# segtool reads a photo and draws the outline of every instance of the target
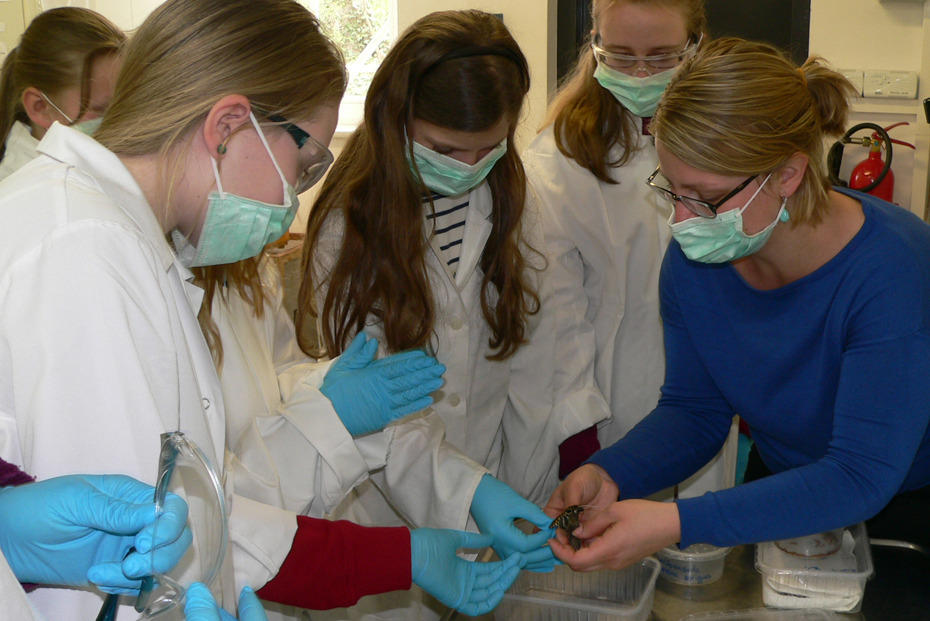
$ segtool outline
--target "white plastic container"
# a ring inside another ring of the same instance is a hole
[[[869,541],[864,524],[860,523],[850,528],[844,533],[842,545],[836,553],[824,557],[808,558],[792,555],[780,550],[773,542],[757,543],[755,566],[762,575],[762,592],[764,605],[776,608],[815,608],[845,612],[856,612],[860,610],[866,582],[874,572]]]
[[[713,583],[721,577],[724,569],[725,558],[730,548],[723,548],[701,543],[691,545],[684,549],[680,549],[675,545],[667,547],[659,551],[657,555],[661,563],[661,575],[674,583],[693,586]]]
[[[620,571],[575,572],[566,566],[559,566],[551,573],[522,572],[493,614],[496,621],[646,621],[652,610],[656,581],[661,564],[654,558],[648,557],[639,563]]]
[[[836,621],[843,618],[834,612],[816,609],[791,610],[763,608],[755,608],[756,609],[737,610],[722,612],[713,612],[695,613],[684,617],[679,621]]]

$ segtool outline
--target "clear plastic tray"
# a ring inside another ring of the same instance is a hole
[[[652,610],[656,581],[661,565],[654,557],[648,557],[636,565],[617,571],[574,572],[566,566],[559,566],[551,573],[522,572],[494,612],[494,620],[502,621],[646,621]]]
[[[696,613],[684,617],[679,621],[829,621],[843,619],[836,613],[820,609],[787,610],[783,609],[755,608],[757,609],[736,610],[721,612],[712,612]]]
[[[838,564],[836,557],[812,558],[792,557],[779,549],[771,542],[757,544],[755,566],[762,575],[763,604],[777,608],[815,608],[848,612],[856,612],[860,610],[866,582],[874,572],[869,542],[864,523],[860,523],[847,529],[852,538],[852,545],[845,544],[837,554],[852,554],[855,562],[840,570],[834,569]]]

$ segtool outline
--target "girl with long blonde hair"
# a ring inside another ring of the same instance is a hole
[[[659,267],[670,237],[666,222],[667,206],[654,198],[641,179],[655,168],[656,152],[647,125],[664,88],[680,64],[698,50],[706,37],[705,0],[592,0],[592,28],[574,66],[550,104],[545,125],[523,155],[529,178],[541,202],[541,220],[549,257],[547,274],[556,295],[548,301],[562,369],[555,390],[574,385],[574,400],[566,406],[583,412],[587,428],[561,447],[560,477],[564,476],[596,450],[619,439],[655,406],[664,375],[664,356],[658,294]],[[694,495],[733,484],[733,464],[728,454],[720,457],[678,488],[680,495]]]

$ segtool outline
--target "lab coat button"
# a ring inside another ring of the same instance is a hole
[[[208,410],[211,406],[211,404],[210,400],[206,397],[202,397],[202,407],[204,411]]]
[[[454,407],[458,406],[461,401],[460,397],[456,394],[449,395],[448,402],[450,406]]]
[[[461,318],[456,316],[451,319],[450,325],[453,330],[459,330],[465,325]]]

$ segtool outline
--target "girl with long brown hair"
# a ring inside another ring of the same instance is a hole
[[[18,45],[8,53],[0,70],[0,137],[4,141],[0,151],[0,179],[4,178],[36,156],[36,145],[54,121],[68,125],[101,117],[111,98],[119,63],[119,52],[127,37],[105,17],[91,10],[78,7],[59,7],[42,12],[32,20],[21,36]]]
[[[537,432],[549,419],[551,403],[546,372],[535,373],[534,363],[549,364],[552,352],[533,350],[533,325],[539,305],[536,280],[543,261],[528,239],[532,225],[525,211],[527,188],[523,167],[514,147],[514,133],[529,84],[527,61],[505,26],[495,15],[477,11],[445,11],[423,16],[401,35],[374,76],[366,99],[364,123],[353,133],[328,176],[309,216],[304,277],[299,297],[298,334],[308,335],[307,325],[318,322],[322,343],[302,341],[303,349],[336,356],[361,331],[378,338],[385,353],[422,347],[446,366],[445,383],[426,416],[391,427],[367,441],[385,467],[373,480],[390,499],[393,509],[369,482],[345,515],[374,516],[378,522],[403,516],[414,523],[466,527],[470,512],[483,532],[495,532],[498,550],[535,550],[543,539],[527,538],[512,528],[513,517],[524,517],[544,528],[549,527],[540,510],[493,476],[526,495],[536,491],[536,482],[549,472],[552,460],[533,456],[540,443],[558,444],[561,428]],[[542,548],[536,568],[551,567],[549,550]],[[431,499],[426,499],[418,481],[431,485]]]

